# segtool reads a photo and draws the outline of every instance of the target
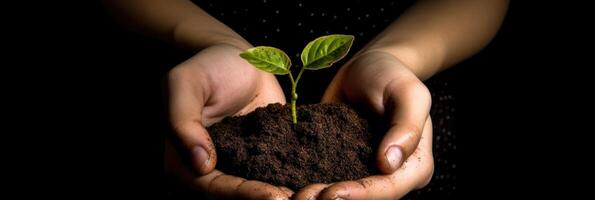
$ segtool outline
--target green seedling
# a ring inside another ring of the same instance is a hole
[[[239,55],[257,68],[266,72],[279,75],[283,75],[288,74],[292,84],[291,93],[291,107],[293,124],[297,124],[297,118],[296,103],[298,96],[296,92],[296,88],[304,70],[317,70],[330,67],[333,64],[341,59],[347,54],[353,43],[354,36],[350,35],[344,35],[336,34],[334,35],[322,36],[308,43],[301,54],[302,67],[295,79],[290,71],[291,65],[291,61],[288,55],[283,51],[274,47],[264,46],[260,46],[248,49]]]

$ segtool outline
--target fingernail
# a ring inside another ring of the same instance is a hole
[[[193,152],[195,166],[200,170],[202,170],[202,169],[209,159],[209,157],[208,153],[202,146],[198,145],[192,149],[192,154]]]
[[[396,170],[399,166],[401,162],[402,157],[402,153],[401,149],[397,146],[392,146],[391,145],[385,154],[387,160],[391,168],[391,169]]]

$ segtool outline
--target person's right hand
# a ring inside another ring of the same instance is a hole
[[[215,148],[205,127],[209,126],[227,116],[247,114],[256,108],[277,102],[285,104],[285,97],[274,75],[258,70],[239,56],[243,49],[227,44],[218,44],[204,49],[191,58],[172,69],[169,74],[169,102],[170,120],[180,144],[182,151],[187,151],[191,158],[180,158],[185,154],[177,153],[170,142],[166,146],[165,157],[166,167],[195,188],[206,193],[209,197],[239,199],[287,199],[294,193],[287,188],[274,186],[261,182],[228,175],[214,169],[217,161]],[[181,163],[180,159],[190,159],[193,166],[186,166]]]

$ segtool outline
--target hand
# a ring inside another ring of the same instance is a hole
[[[184,152],[188,150],[192,166],[182,166],[179,155],[186,155],[176,153],[170,143],[166,147],[166,166],[188,183],[211,196],[221,198],[244,199],[287,199],[293,192],[287,188],[273,186],[262,182],[249,180],[224,174],[214,169],[217,161],[215,148],[208,133],[205,128],[227,116],[246,114],[259,107],[278,102],[284,104],[285,98],[279,85],[274,76],[258,70],[242,59],[239,55],[242,51],[240,48],[226,44],[218,44],[204,49],[191,58],[172,69],[169,74],[169,106],[171,123]]]
[[[346,64],[337,74],[324,94],[322,102],[342,102],[352,104],[364,104],[373,111],[388,118],[390,123],[389,129],[380,144],[376,158],[378,167],[384,175],[377,175],[353,181],[347,181],[329,184],[315,184],[307,186],[296,193],[295,199],[394,199],[402,197],[411,190],[425,186],[431,178],[433,171],[432,142],[432,124],[429,115],[429,111],[431,104],[431,97],[427,88],[408,68],[395,57],[390,54],[379,51],[361,53]]]

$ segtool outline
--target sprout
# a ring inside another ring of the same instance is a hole
[[[305,69],[310,70],[317,70],[330,67],[334,63],[343,58],[348,52],[352,44],[353,44],[354,36],[350,35],[341,35],[338,34],[334,35],[322,36],[310,42],[303,50],[301,54],[301,58],[303,65],[295,79],[290,71],[291,61],[288,55],[281,50],[273,47],[263,46],[254,47],[247,50],[240,54],[240,56],[259,69],[273,74],[282,75],[288,74],[292,84],[291,93],[291,103],[292,119],[294,124],[297,124],[296,102],[298,97],[296,91],[296,87]]]

